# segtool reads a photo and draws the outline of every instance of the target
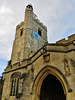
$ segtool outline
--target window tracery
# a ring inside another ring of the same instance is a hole
[[[26,74],[22,74],[22,76],[20,72],[15,72],[17,73],[12,74],[11,79],[11,91],[10,96],[16,96],[17,98],[20,97],[23,91],[23,81]]]

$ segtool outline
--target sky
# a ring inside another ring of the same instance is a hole
[[[7,60],[8,62],[11,58],[12,49],[13,43],[15,37],[15,33],[16,27],[20,22],[24,21],[25,11],[25,9],[28,4],[32,4],[34,10],[32,11],[39,17],[37,18],[41,20],[40,21],[44,23],[47,27],[47,32],[48,42],[50,43],[54,43],[59,40],[64,38],[67,39],[69,38],[67,37],[75,33],[75,0],[0,0],[0,76],[2,72],[3,72],[7,65]]]

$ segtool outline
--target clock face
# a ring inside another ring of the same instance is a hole
[[[38,33],[34,31],[33,34],[35,38],[35,39],[39,39],[39,37]]]

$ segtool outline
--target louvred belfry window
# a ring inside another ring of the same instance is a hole
[[[41,37],[42,35],[42,31],[39,27],[38,32],[38,33]]]
[[[23,34],[23,27],[20,31],[20,36],[24,35]]]

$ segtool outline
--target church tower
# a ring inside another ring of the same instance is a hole
[[[33,9],[32,5],[27,5],[25,11],[25,17],[24,22],[22,22],[18,25],[17,25],[16,29],[15,40],[14,40],[12,53],[11,60],[12,65],[15,63],[22,61],[23,59],[27,59],[30,52],[35,51],[36,51],[44,45],[47,41],[47,27],[37,19],[36,15],[33,13]]]
[[[25,17],[24,22],[21,22],[18,26],[17,24],[15,38],[13,45],[13,48],[11,58],[10,62],[9,60],[7,66],[3,75],[3,88],[1,100],[75,100],[75,34],[71,36],[68,37],[68,40],[63,39],[54,43],[49,43],[51,44],[46,43],[47,41],[47,28],[38,20],[33,12],[33,8],[32,5],[27,5],[26,8],[25,13]]]

